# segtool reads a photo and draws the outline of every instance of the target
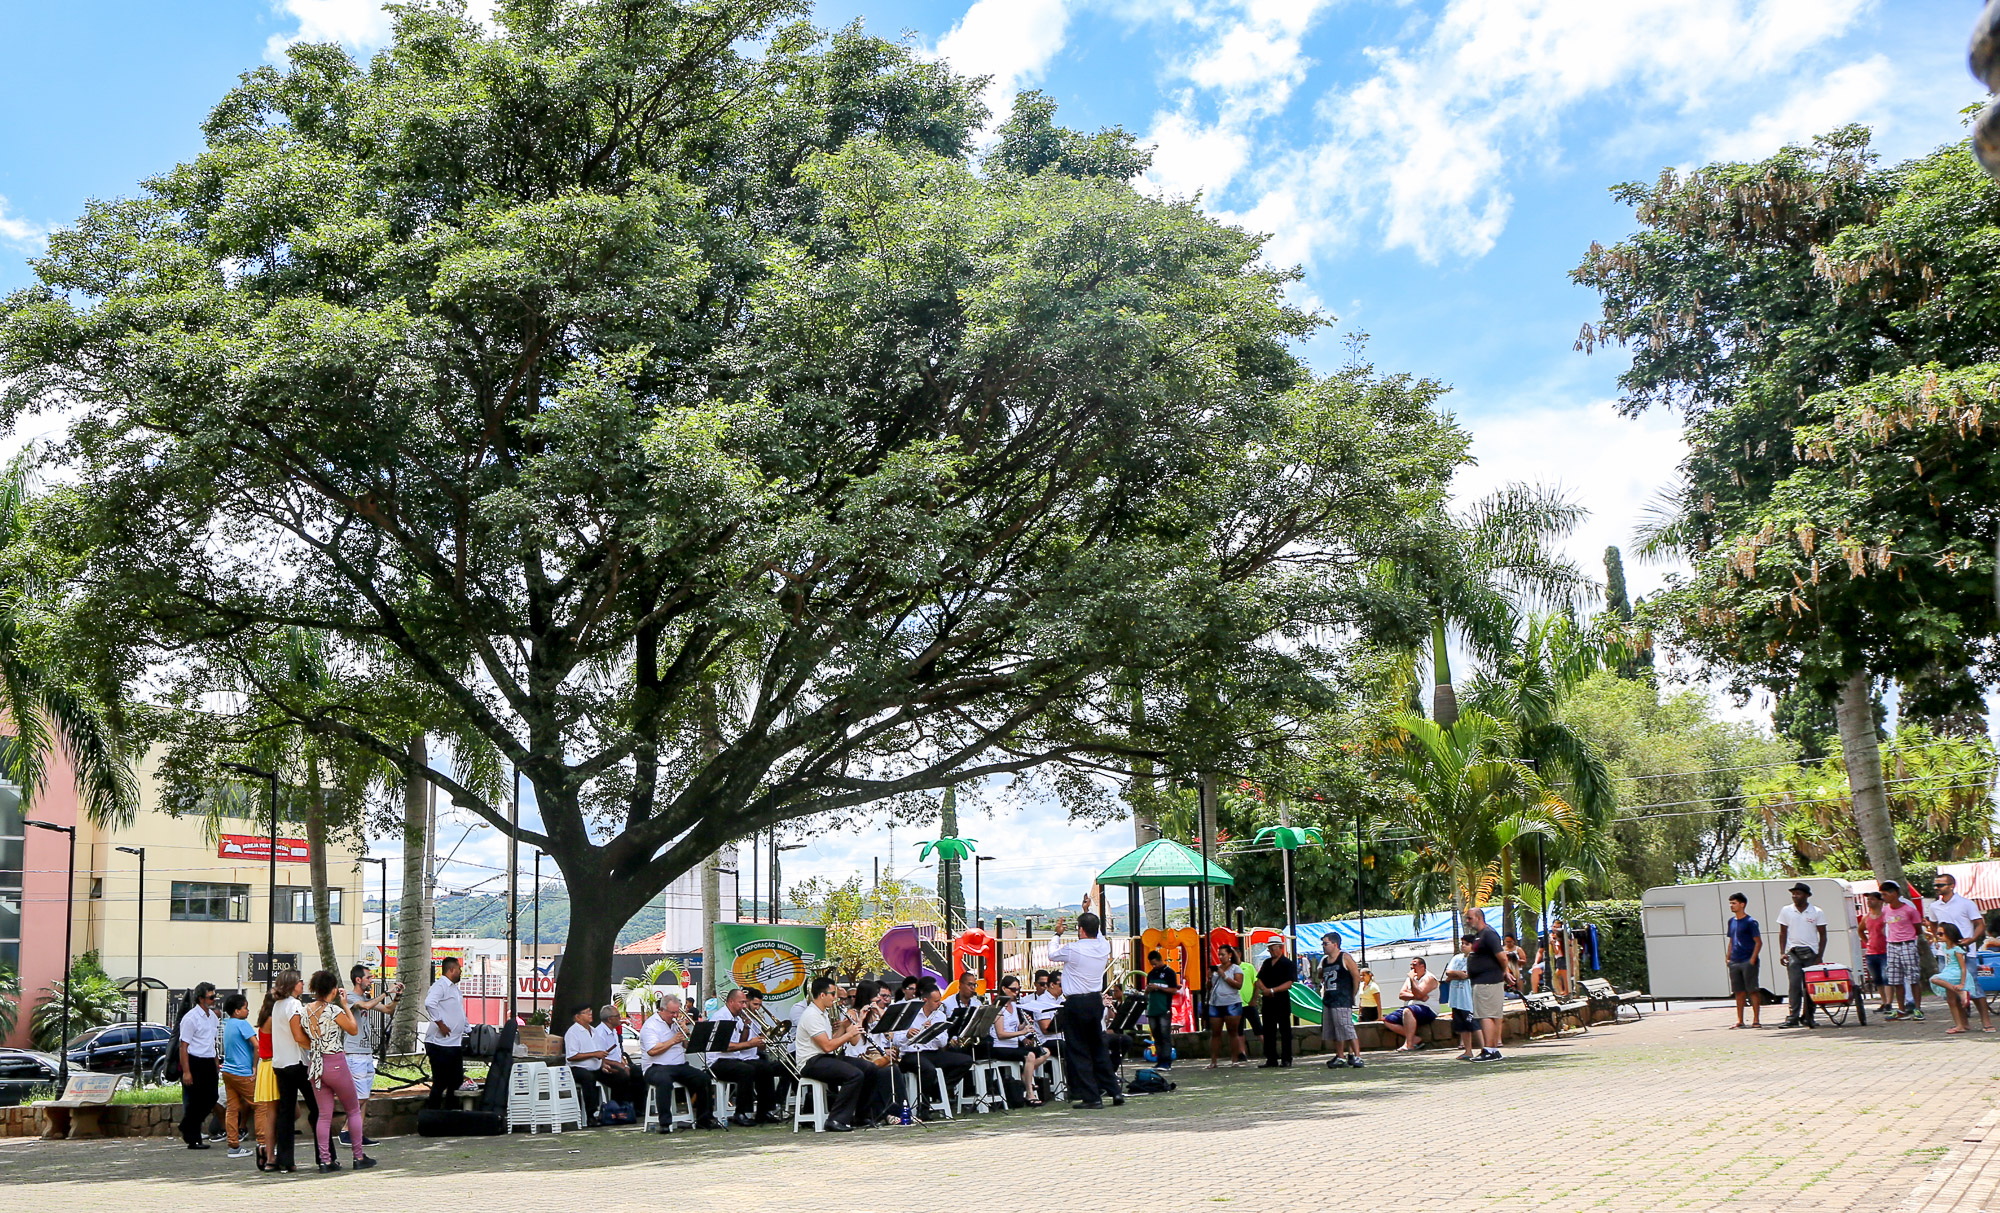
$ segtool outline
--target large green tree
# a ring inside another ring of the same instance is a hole
[[[1298,659],[1267,639],[1313,610],[1334,619],[1358,568],[1408,548],[1404,518],[1436,509],[1465,437],[1393,377],[1311,375],[1288,349],[1318,322],[1290,306],[1255,237],[1132,189],[1127,141],[1055,137],[1056,160],[968,162],[981,111],[970,83],[890,42],[796,26],[788,0],[546,0],[503,4],[490,31],[443,2],[399,8],[394,41],[363,68],[332,46],[294,47],[288,68],[252,71],[209,117],[207,150],[53,236],[36,285],[0,306],[0,419],[66,407],[85,563],[71,585],[128,648],[156,663],[191,642],[226,651],[292,625],[325,634],[347,660],[426,690],[461,751],[519,769],[540,811],[520,837],[553,857],[572,898],[559,1004],[602,998],[616,930],[652,895],[727,842],[771,825],[1133,745],[1112,684],[1152,671],[1176,685],[1279,684]],[[395,762],[409,761],[409,714],[374,715],[362,700],[326,703],[299,723]],[[498,799],[448,764],[412,771],[503,830]],[[742,683],[705,747],[699,689],[720,670]]]
[[[1617,192],[1636,209],[1642,230],[1612,248],[1594,247],[1574,277],[1601,292],[1605,313],[1581,343],[1620,342],[1633,350],[1622,382],[1628,412],[1664,403],[1687,409],[1690,453],[1651,544],[1689,559],[1695,571],[1649,605],[1647,616],[1671,641],[1727,670],[1741,685],[1791,692],[1798,683],[1834,703],[1857,821],[1878,874],[1902,874],[1881,785],[1872,682],[1886,677],[1920,688],[1931,712],[1976,697],[1977,682],[1965,672],[1990,660],[1991,482],[1979,460],[1914,459],[1902,436],[1869,431],[1867,398],[1909,389],[1927,362],[1962,369],[1994,359],[1992,244],[2000,193],[1956,146],[1886,170],[1878,166],[1864,130],[1849,128],[1753,164],[1719,164]],[[1961,520],[1946,517],[1930,485],[1908,485],[1900,497],[1882,490],[1892,465],[1905,483],[1950,470],[1985,486],[1990,504]],[[1963,411],[1930,438],[1965,429]],[[1862,447],[1882,453],[1872,469],[1855,457]]]

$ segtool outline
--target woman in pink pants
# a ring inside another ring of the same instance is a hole
[[[315,1127],[320,1173],[341,1170],[332,1152],[332,1114],[337,1099],[344,1113],[353,1145],[354,1170],[369,1169],[376,1161],[363,1156],[362,1105],[357,1097],[344,1050],[346,1037],[357,1032],[356,1022],[346,1006],[345,993],[336,975],[322,969],[311,976],[309,987],[314,999],[302,1017],[311,1044],[308,1059],[308,1073],[317,1098],[319,1116]]]

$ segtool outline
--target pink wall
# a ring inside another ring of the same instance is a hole
[[[30,1036],[32,1009],[42,998],[44,989],[64,975],[66,878],[69,862],[69,836],[28,826],[25,831],[20,989],[20,1012],[15,1030],[6,1040],[8,1045],[26,1046]],[[27,813],[30,818],[75,826],[80,818],[73,773],[65,755],[59,752],[48,761],[46,784]],[[79,852],[79,865],[88,864],[87,849]]]

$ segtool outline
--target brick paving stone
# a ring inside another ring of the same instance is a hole
[[[1380,1210],[1420,1207],[1499,1213],[1666,1213],[1679,1210],[2000,1211],[2000,1037],[1942,1037],[1939,1024],[1872,1024],[1841,1029],[1728,1031],[1729,1011],[1682,1009],[1512,1050],[1501,1064],[1465,1065],[1437,1048],[1408,1058],[1372,1055],[1365,1070],[1331,1072],[1309,1054],[1291,1071],[1175,1069],[1180,1090],[1100,1112],[1045,1109],[834,1137],[772,1128],[658,1137],[628,1130],[464,1140],[390,1139],[375,1150],[383,1165],[367,1174],[260,1176],[246,1161],[147,1140],[0,1143],[0,1177],[10,1210],[288,1209],[324,1199],[354,1208],[539,1210],[749,1207],[773,1213],[936,1204],[1060,1204],[1066,1208],[1121,1210],[1157,1205],[1164,1192],[1174,1206]]]

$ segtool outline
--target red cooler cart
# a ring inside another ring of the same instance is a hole
[[[1817,1008],[1817,1012],[1836,1026],[1844,1026],[1850,1010],[1856,1015],[1859,1026],[1866,1026],[1866,1011],[1862,993],[1846,965],[1820,964],[1805,967],[1804,974],[1807,996]]]

